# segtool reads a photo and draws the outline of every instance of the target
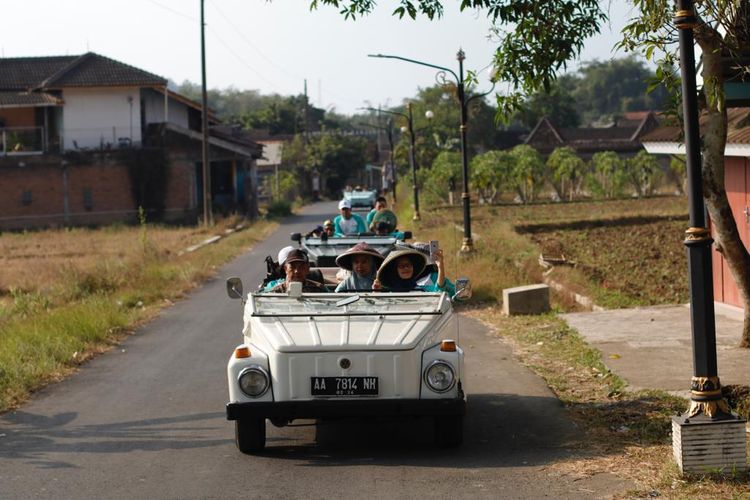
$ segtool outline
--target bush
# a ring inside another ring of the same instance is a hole
[[[280,217],[287,216],[292,214],[292,207],[291,202],[284,200],[279,200],[270,203],[267,208],[267,217]]]

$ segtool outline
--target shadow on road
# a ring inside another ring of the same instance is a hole
[[[458,448],[440,449],[434,443],[434,427],[432,419],[426,418],[402,420],[330,421],[319,422],[316,428],[315,443],[300,446],[284,444],[287,440],[284,435],[292,430],[284,428],[274,432],[279,438],[268,437],[268,446],[263,455],[267,457],[303,461],[307,466],[370,465],[404,465],[432,467],[472,468],[547,464],[573,455],[572,449],[582,433],[564,415],[561,404],[556,398],[507,395],[479,394],[470,396],[464,430],[464,445]],[[547,411],[550,407],[556,408],[556,418]]]
[[[34,460],[40,467],[51,468],[76,467],[71,464],[47,459],[49,453],[101,453],[105,454],[126,453],[137,450],[154,451],[169,449],[182,449],[201,448],[228,444],[233,439],[228,427],[225,439],[211,439],[203,437],[210,433],[216,435],[216,430],[225,425],[225,412],[204,413],[171,417],[86,425],[75,425],[74,421],[79,415],[74,411],[54,415],[50,417],[17,411],[2,416],[0,431],[3,435],[0,439],[0,458]]]

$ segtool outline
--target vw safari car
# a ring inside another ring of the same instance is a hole
[[[236,348],[228,363],[229,402],[226,407],[227,418],[234,421],[237,448],[244,453],[258,452],[265,447],[267,418],[276,426],[283,426],[297,419],[328,419],[343,417],[434,417],[436,442],[441,446],[461,445],[463,418],[465,411],[464,354],[457,341],[457,318],[452,311],[452,299],[470,296],[469,280],[457,279],[457,295],[451,298],[444,293],[411,292],[407,293],[304,293],[293,282],[288,294],[251,293],[244,299],[240,278],[230,278],[227,282],[227,294],[244,302],[243,343]]]
[[[382,254],[386,254],[406,239],[410,239],[413,234],[409,231],[405,231],[402,239],[392,235],[378,236],[370,233],[337,237],[313,237],[307,238],[298,233],[292,233],[291,240],[299,244],[300,248],[304,249],[313,264],[318,267],[335,267],[337,257],[360,242],[364,242]]]

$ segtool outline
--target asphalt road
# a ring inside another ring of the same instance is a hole
[[[461,319],[461,343],[467,352],[466,365],[469,394],[464,446],[454,451],[433,446],[431,421],[345,423],[278,428],[268,424],[267,452],[260,456],[244,456],[234,447],[233,424],[224,418],[227,399],[226,360],[241,338],[241,305],[225,296],[224,278],[239,275],[249,288],[260,281],[265,272],[263,258],[289,243],[289,232],[310,229],[335,211],[334,203],[310,206],[303,215],[287,219],[275,234],[225,267],[210,281],[124,341],[120,346],[86,364],[78,373],[35,394],[31,402],[0,417],[0,499],[15,498],[370,498],[455,497],[517,498],[605,496],[628,486],[611,474],[601,474],[582,479],[556,472],[550,465],[574,455],[572,445],[580,444],[581,432],[566,418],[562,406],[541,380],[513,359],[509,346],[488,334],[482,324],[465,317]]]

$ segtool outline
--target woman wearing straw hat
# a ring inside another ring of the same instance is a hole
[[[392,251],[383,262],[378,271],[377,276],[373,285],[373,290],[379,290],[395,292],[406,292],[421,289],[417,283],[417,278],[422,272],[426,265],[426,257],[421,253],[415,250],[409,249]]]
[[[364,242],[361,242],[356,245],[337,257],[336,264],[343,269],[351,271],[351,275],[339,284],[335,290],[336,292],[359,291],[371,291],[377,270],[385,258],[377,251]]]

